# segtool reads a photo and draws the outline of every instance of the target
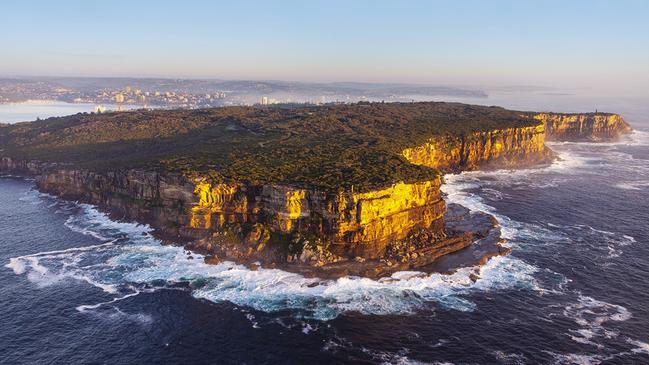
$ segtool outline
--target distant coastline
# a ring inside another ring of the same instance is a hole
[[[102,104],[102,105],[90,103],[72,103],[56,100],[43,100],[31,99],[19,102],[0,103],[0,123],[9,124],[32,121],[39,119],[45,119],[50,117],[54,117],[70,115],[82,112],[94,112],[99,105],[107,111],[117,110],[118,106],[114,104]],[[138,107],[130,105],[124,105],[121,109],[133,109]]]

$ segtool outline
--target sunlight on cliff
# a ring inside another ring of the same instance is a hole
[[[350,196],[341,195],[341,207],[349,207],[346,212],[340,211],[341,215],[350,214],[352,219],[340,220],[336,236],[348,242],[358,243],[384,240],[390,238],[403,238],[416,224],[426,228],[431,225],[434,220],[441,219],[445,211],[445,206],[439,192],[440,180],[436,180],[410,184],[400,183],[395,184],[388,188],[364,193],[357,193]]]
[[[198,197],[198,204],[191,208],[190,225],[191,228],[212,229],[212,217],[215,213],[218,219],[217,224],[221,227],[226,221],[226,206],[227,204],[232,212],[248,213],[247,201],[245,198],[238,202],[233,198],[238,189],[237,185],[219,184],[214,185],[204,182],[195,182],[194,194]]]
[[[614,139],[625,133],[630,133],[632,129],[628,123],[618,114],[599,113],[581,114],[543,113],[537,113],[534,118],[544,123],[547,129],[548,137],[551,139],[567,140],[590,139]]]
[[[249,202],[244,186],[233,184],[212,184],[196,180],[194,192],[198,202],[190,210],[190,228],[206,230],[217,229],[228,223],[245,222],[251,217],[256,215],[255,221],[263,220],[271,229],[285,233],[290,233],[300,229],[299,221],[304,220],[308,221],[313,214],[328,220],[326,233],[335,240],[351,243],[362,243],[382,241],[392,238],[404,238],[414,226],[428,227],[435,221],[442,218],[445,211],[445,204],[441,198],[439,188],[442,181],[439,179],[410,184],[398,183],[384,189],[360,193],[342,191],[335,195],[322,194],[316,191],[269,185],[264,186],[254,194],[261,194]]]
[[[282,232],[289,232],[293,229],[294,221],[301,217],[303,212],[303,205],[306,194],[305,190],[294,190],[285,192],[285,202],[283,211],[278,212],[278,224]]]
[[[518,160],[522,162],[536,155],[542,155],[546,153],[545,140],[545,126],[540,123],[534,126],[493,130],[486,132],[475,132],[465,136],[452,137],[446,136],[438,136],[431,138],[422,145],[405,149],[401,153],[404,158],[412,163],[438,169],[473,169],[483,164],[499,159],[508,158],[510,162]]]

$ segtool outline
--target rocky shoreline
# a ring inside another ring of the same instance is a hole
[[[451,272],[460,267],[483,264],[491,257],[508,253],[508,249],[502,246],[499,225],[493,217],[452,204],[447,206],[440,192],[441,178],[411,183],[399,182],[381,189],[357,192],[352,188],[332,192],[282,184],[216,183],[201,177],[191,177],[165,172],[131,169],[95,172],[60,163],[47,163],[4,156],[0,160],[0,172],[33,177],[39,190],[61,198],[95,205],[115,219],[150,224],[154,229],[154,235],[166,243],[181,244],[191,251],[204,254],[208,263],[217,263],[224,260],[233,261],[255,267],[279,268],[309,276],[333,278],[349,275],[377,278],[387,276],[394,272],[407,270]],[[432,137],[422,145],[403,149],[402,156],[411,163],[437,169],[444,172],[458,172],[477,169],[518,168],[550,163],[556,156],[545,144],[545,140],[610,140],[631,130],[621,117],[613,114],[600,115],[586,114],[577,115],[540,113],[533,116],[538,122],[536,126],[500,129],[457,136]]]

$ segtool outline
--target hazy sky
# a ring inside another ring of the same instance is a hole
[[[274,79],[320,81],[376,81],[479,85],[521,85],[572,86],[646,94],[649,83],[649,0],[563,0],[559,1],[539,0],[358,1],[351,0],[249,1],[163,1],[79,0],[37,1],[4,1],[0,6],[0,76],[26,75],[203,77],[233,79]]]

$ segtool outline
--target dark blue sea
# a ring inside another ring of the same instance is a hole
[[[355,277],[324,282],[277,270],[250,270],[234,264],[205,265],[199,255],[190,255],[180,247],[160,245],[146,226],[112,221],[92,206],[62,201],[36,192],[32,181],[11,177],[0,177],[0,364],[141,364],[145,363],[186,364],[288,364],[375,363],[419,364],[649,364],[649,112],[632,103],[613,105],[608,109],[624,114],[637,131],[618,143],[555,143],[550,145],[562,158],[548,167],[514,171],[476,172],[446,176],[446,200],[495,215],[512,252],[509,256],[494,258],[481,268],[478,281],[471,280],[472,267],[450,275],[403,272],[379,281]],[[543,99],[524,103],[514,100],[507,107],[583,111],[592,106],[582,101],[543,104]]]

